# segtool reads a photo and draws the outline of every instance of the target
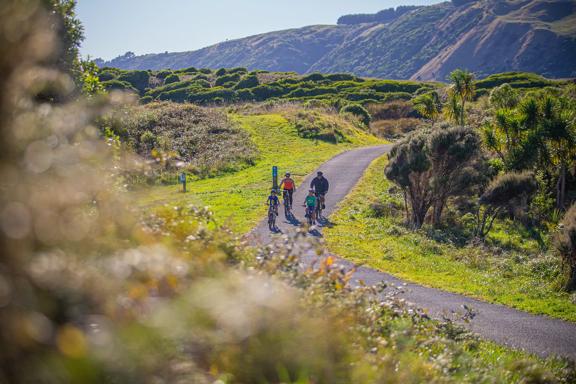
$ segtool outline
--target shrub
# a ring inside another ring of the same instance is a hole
[[[416,118],[420,116],[411,102],[400,100],[392,101],[385,103],[374,103],[367,105],[367,109],[371,116],[373,121],[382,120],[386,120],[408,118]]]
[[[157,142],[157,139],[155,135],[150,131],[146,130],[140,137],[140,143],[148,150],[149,150],[153,149]]]
[[[334,143],[349,141],[342,129],[341,123],[328,116],[323,115],[316,111],[300,111],[294,116],[293,121],[299,136],[305,138],[324,141]]]
[[[252,88],[256,87],[260,85],[257,75],[253,74],[246,76],[239,81],[235,87],[237,89],[243,89]]]
[[[112,80],[116,78],[116,74],[112,72],[108,71],[102,71],[98,76],[100,82],[104,82]]]
[[[371,119],[371,117],[369,113],[365,108],[360,105],[354,104],[350,104],[342,108],[340,112],[343,114],[351,114],[359,118],[362,123],[366,126],[369,126]]]
[[[325,76],[319,73],[314,73],[303,77],[301,80],[303,82],[309,81],[314,82],[319,82],[325,80]]]
[[[239,81],[241,77],[241,75],[237,73],[233,74],[225,75],[223,75],[217,78],[215,82],[215,86],[220,86],[224,84],[229,82],[233,82],[235,83]]]
[[[229,171],[238,170],[252,164],[257,155],[257,151],[248,133],[239,128],[222,112],[192,105],[164,102],[132,107],[119,111],[111,118],[103,123],[114,130],[125,129],[124,141],[137,143],[136,149],[139,154],[147,158],[153,157],[152,149],[163,150],[162,158],[164,163],[157,164],[156,172],[171,170],[176,161],[184,162],[190,171],[199,177],[206,177]]]
[[[141,104],[142,103],[143,104],[147,104],[153,101],[154,100],[152,96],[148,95],[145,96],[140,99]]]
[[[169,70],[162,70],[156,73],[156,77],[160,79],[164,79],[170,75],[174,73],[173,72]]]
[[[519,101],[519,96],[518,92],[507,83],[506,83],[493,89],[490,94],[490,104],[496,108],[501,109],[513,109],[518,105]]]
[[[199,70],[194,67],[187,67],[189,68],[182,69],[177,72],[188,74],[197,73],[198,71]]]
[[[573,204],[569,210],[566,213],[563,219],[559,230],[555,238],[555,245],[560,254],[567,269],[567,280],[565,285],[565,289],[570,292],[576,290],[576,204]]]
[[[180,82],[180,79],[178,75],[174,74],[171,74],[167,76],[164,81],[164,85],[166,85],[174,83]]]
[[[136,89],[141,93],[143,93],[145,89],[149,86],[149,82],[150,74],[146,71],[142,71],[137,70],[133,71],[128,71],[121,73],[117,80],[121,81],[125,81],[129,83]]]
[[[133,87],[130,83],[124,81],[116,80],[111,80],[109,81],[103,82],[102,85],[107,91],[116,90],[129,91],[134,93],[138,93],[138,90]]]
[[[501,175],[494,180],[483,193],[479,200],[479,207],[476,215],[477,221],[475,233],[479,238],[483,238],[488,234],[492,227],[494,221],[498,215],[504,208],[512,206],[514,204],[524,204],[538,191],[538,185],[533,175],[525,172],[526,173],[509,173]]]
[[[248,73],[248,72],[247,68],[241,67],[234,67],[236,68],[229,69],[228,72],[229,74],[233,74],[238,73],[243,74]]]

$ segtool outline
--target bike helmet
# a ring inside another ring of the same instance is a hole
[[[290,177],[291,174],[288,172],[286,172],[285,175],[286,177]]]
[[[272,189],[271,192],[272,194],[276,194],[278,192],[274,189]]]
[[[323,176],[323,172],[319,171],[318,173],[317,171],[317,176]]]
[[[315,190],[314,189],[310,189],[309,192],[310,193],[315,193]]]

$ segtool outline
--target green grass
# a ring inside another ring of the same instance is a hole
[[[392,274],[401,278],[424,285],[462,294],[491,302],[499,303],[537,314],[543,314],[571,321],[576,321],[576,305],[571,297],[558,288],[558,263],[553,255],[538,252],[536,240],[527,239],[520,227],[500,222],[487,240],[493,248],[487,248],[458,245],[441,231],[426,229],[415,232],[410,231],[403,226],[403,211],[382,217],[375,217],[370,210],[371,203],[378,201],[388,204],[397,204],[402,201],[400,196],[389,193],[392,184],[385,178],[383,172],[387,159],[381,158],[374,162],[351,194],[340,204],[340,208],[330,219],[337,225],[324,231],[326,241],[330,250],[343,257]],[[497,245],[500,250],[497,254],[490,251]]]
[[[322,163],[341,152],[355,147],[379,144],[383,142],[345,122],[350,143],[334,144],[300,138],[293,124],[279,114],[246,116],[234,115],[233,119],[244,129],[249,132],[260,153],[256,165],[235,173],[213,178],[189,182],[188,187],[189,193],[183,194],[179,185],[153,187],[136,193],[136,198],[140,206],[151,208],[167,204],[172,205],[192,204],[209,207],[214,213],[218,223],[227,225],[239,233],[247,233],[265,214],[265,202],[271,187],[271,167],[276,164],[279,168],[279,176],[283,175],[285,171],[290,171],[298,184],[304,177]]]

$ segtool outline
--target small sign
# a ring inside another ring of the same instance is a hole
[[[272,169],[272,188],[275,190],[279,189],[278,188],[278,168],[277,166],[273,166]]]
[[[182,172],[179,176],[179,183],[181,183],[183,187],[183,192],[186,193],[186,183],[187,179],[186,177],[186,173]]]

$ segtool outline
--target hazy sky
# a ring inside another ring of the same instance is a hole
[[[314,24],[334,24],[339,16],[351,13],[372,13],[387,8],[403,5],[422,5],[442,2],[438,0],[202,0],[78,0],[78,14],[85,28],[86,37],[82,49],[83,56],[89,55],[94,58],[110,59],[131,50],[137,54],[194,50],[228,39],[238,38],[265,32]]]

